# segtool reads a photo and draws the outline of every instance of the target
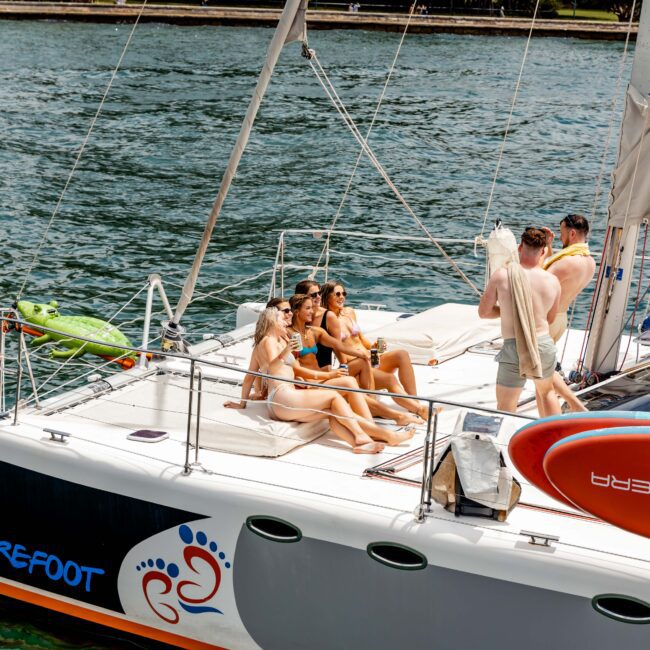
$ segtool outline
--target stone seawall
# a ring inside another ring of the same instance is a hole
[[[184,25],[274,26],[278,22],[280,10],[178,5],[147,5],[142,13],[141,22],[159,22]],[[140,11],[140,5],[74,3],[16,2],[0,2],[0,19],[38,19],[119,23],[133,22]],[[413,16],[409,28],[410,33],[444,33],[467,34],[528,35],[532,20],[525,18],[433,16]],[[307,16],[309,29],[360,29],[399,32],[404,30],[408,16],[404,14],[387,13],[318,11],[310,10]],[[611,40],[625,40],[627,32],[627,24],[612,22],[563,20],[536,20],[533,36],[572,37]],[[630,36],[635,40],[638,24],[633,24]]]

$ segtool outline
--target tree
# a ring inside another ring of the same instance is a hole
[[[632,0],[611,0],[609,3],[609,11],[617,15],[619,22],[629,22],[633,6]],[[640,16],[642,0],[637,0],[634,6],[634,13],[633,20],[638,21]]]

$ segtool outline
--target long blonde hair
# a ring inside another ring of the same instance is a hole
[[[278,320],[280,312],[276,307],[271,307],[263,310],[260,315],[256,324],[254,339],[254,347],[258,345],[265,336],[267,336],[270,330],[278,325]]]

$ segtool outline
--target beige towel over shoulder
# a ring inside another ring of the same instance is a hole
[[[507,267],[507,271],[513,306],[513,325],[515,334],[516,346],[519,359],[520,376],[530,379],[538,379],[542,377],[542,369],[537,340],[536,326],[532,301],[532,291],[528,279],[521,266],[518,262],[510,262]]]

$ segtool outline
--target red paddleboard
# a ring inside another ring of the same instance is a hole
[[[562,440],[551,447],[544,458],[543,465],[549,479],[556,488],[578,507],[595,516],[626,530],[650,538],[650,426],[634,426],[585,432]]]
[[[548,495],[572,507],[575,505],[556,489],[548,479],[543,467],[543,459],[549,448],[560,440],[581,432],[599,429],[630,426],[650,426],[650,413],[638,412],[601,411],[597,412],[571,413],[539,419],[523,427],[515,433],[510,441],[508,451],[513,464],[525,479]]]

